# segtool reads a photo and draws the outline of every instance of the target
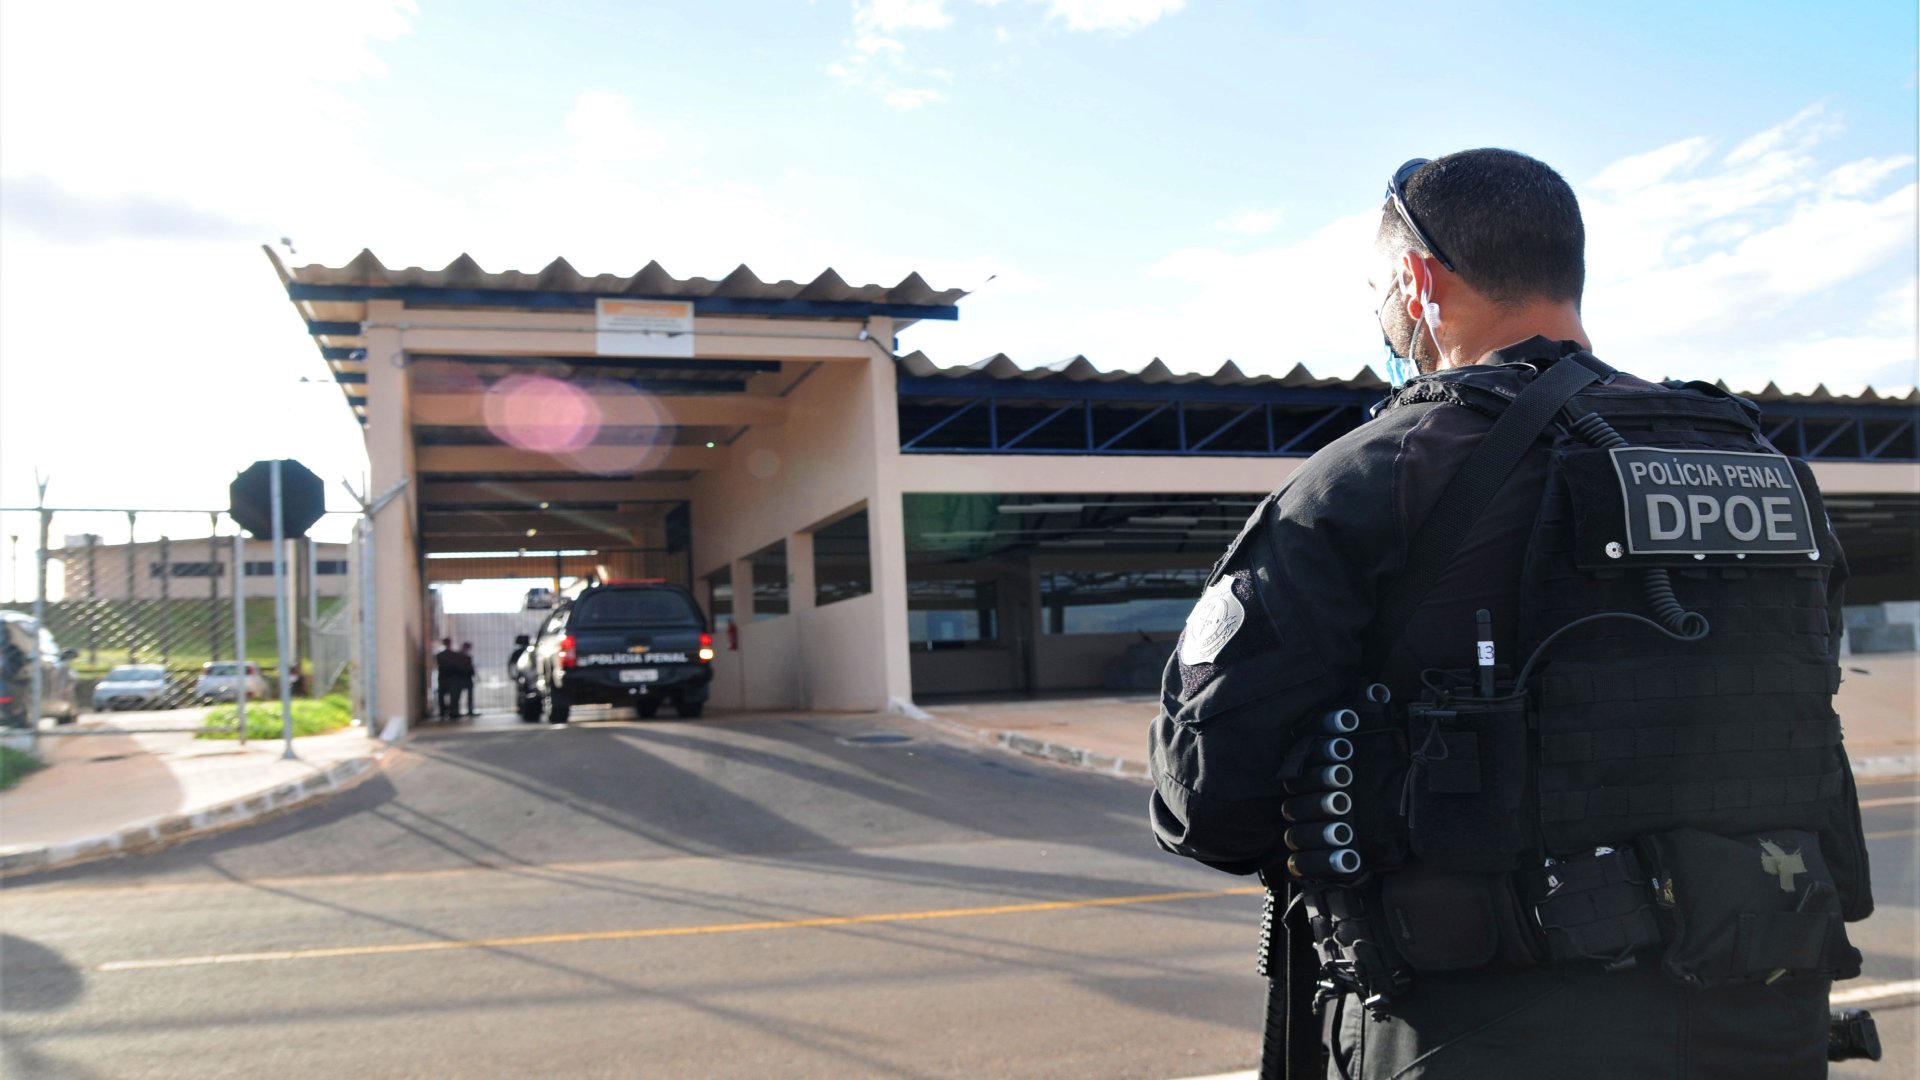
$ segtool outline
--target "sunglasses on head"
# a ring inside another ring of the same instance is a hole
[[[1419,244],[1449,271],[1454,271],[1454,265],[1442,252],[1416,220],[1406,201],[1406,185],[1421,168],[1430,163],[1430,159],[1416,158],[1403,163],[1393,174],[1386,195]]]

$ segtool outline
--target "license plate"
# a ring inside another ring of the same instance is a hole
[[[658,681],[659,676],[659,670],[650,668],[626,668],[619,672],[620,681],[624,683],[646,683]]]

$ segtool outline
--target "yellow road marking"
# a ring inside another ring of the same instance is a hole
[[[1863,809],[1868,808],[1901,805],[1907,805],[1920,803],[1920,795],[1910,795],[1861,800],[1858,804]]]
[[[492,938],[207,955],[160,959],[107,962],[96,968],[102,972],[162,969],[217,965],[366,956],[404,955],[417,953],[643,939],[910,922],[969,917],[983,917],[1170,902],[1254,894],[1263,891],[1259,885],[1220,890],[1176,892],[1092,899],[831,917]]]
[[[1920,835],[1920,830],[1910,829],[1906,830],[1897,830],[1867,833],[1864,834],[1865,839],[1872,840],[1892,838],[1907,836]]]

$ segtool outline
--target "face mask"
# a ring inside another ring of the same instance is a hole
[[[1386,300],[1376,311],[1377,320],[1381,326],[1385,355],[1384,367],[1387,380],[1394,389],[1399,389],[1420,373],[1417,362],[1410,357],[1401,355],[1385,329],[1384,320],[1384,310],[1400,292],[1397,283],[1389,292]],[[1412,343],[1410,339],[1408,351],[1412,351]]]

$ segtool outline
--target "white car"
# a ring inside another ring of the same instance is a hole
[[[92,708],[97,711],[131,708],[154,708],[164,706],[168,693],[167,669],[157,663],[115,666],[95,685],[92,696]]]
[[[218,700],[234,700],[244,682],[245,691],[251,700],[263,700],[270,694],[270,687],[257,664],[233,662],[209,662],[204,664],[195,688],[195,698],[203,702]]]

